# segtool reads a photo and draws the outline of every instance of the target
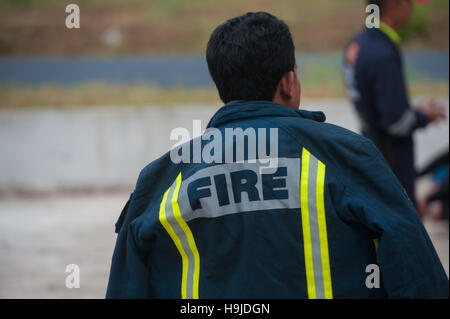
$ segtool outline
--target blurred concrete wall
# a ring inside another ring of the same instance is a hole
[[[20,191],[25,192],[50,192],[60,190],[118,188],[132,188],[140,171],[144,166],[164,153],[175,143],[169,139],[171,130],[177,127],[185,127],[192,133],[192,120],[201,120],[203,130],[210,118],[221,105],[185,105],[174,107],[106,107],[28,110],[0,110],[0,192]],[[302,108],[313,110],[323,110],[327,116],[327,122],[339,125],[354,131],[358,130],[357,118],[347,100],[316,100],[302,102]],[[419,166],[443,149],[448,146],[448,120],[438,125],[419,132],[416,137],[418,144],[416,151]]]
[[[140,170],[148,163],[160,156],[174,143],[169,140],[170,132],[173,128],[182,126],[192,130],[192,119],[201,119],[204,127],[218,106],[196,108],[144,107],[140,108],[128,107],[104,107],[69,109],[50,109],[31,111],[0,111],[0,192],[15,191],[45,192],[59,190],[129,187],[134,185]]]

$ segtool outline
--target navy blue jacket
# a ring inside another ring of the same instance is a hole
[[[398,46],[383,32],[377,28],[365,29],[365,30],[350,41],[346,48],[345,67],[345,77],[349,96],[354,104],[362,122],[362,134],[372,140],[380,150],[407,192],[413,202],[415,202],[414,185],[415,172],[414,161],[414,147],[412,135],[416,129],[426,126],[429,118],[424,114],[411,109],[404,77],[402,57]]]
[[[278,165],[272,172],[261,169],[263,164],[246,156],[242,162],[225,162],[226,150],[238,144],[239,136],[230,143],[222,140],[222,163],[173,163],[169,153],[154,161],[141,171],[135,188],[116,225],[118,233],[106,298],[422,298],[448,298],[448,280],[433,246],[415,210],[398,181],[372,142],[345,129],[326,123],[324,113],[295,110],[275,103],[263,101],[240,102],[236,101],[223,106],[212,118],[208,126],[221,133],[223,140],[227,129],[255,130],[260,136],[264,129],[278,129]],[[203,151],[211,140],[202,140]],[[377,266],[381,275],[377,281]]]

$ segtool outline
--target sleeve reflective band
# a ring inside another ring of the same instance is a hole
[[[333,299],[327,235],[324,198],[325,172],[325,165],[317,159],[307,150],[303,148],[302,153],[300,190],[301,212],[303,235],[303,239],[308,296],[311,299]]]
[[[165,193],[160,206],[159,217],[160,222],[168,233],[182,257],[182,270],[181,293],[181,298],[186,299],[198,299],[199,282],[200,260],[199,253],[197,248],[191,231],[189,227],[182,217],[180,213],[178,202],[178,196],[182,178],[180,173],[175,182]]]
[[[378,247],[380,238],[376,238],[372,241],[374,242],[375,250],[376,255],[377,263],[379,262],[378,255]]]
[[[407,109],[402,115],[400,119],[396,122],[389,126],[388,129],[389,134],[390,134],[397,137],[404,137],[408,136],[411,132],[412,129],[416,123],[416,114],[413,110],[409,109]]]

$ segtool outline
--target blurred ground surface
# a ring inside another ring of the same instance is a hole
[[[0,200],[0,298],[103,298],[106,290],[110,263],[115,241],[114,224],[122,207],[130,194],[124,193],[81,195],[75,196],[52,196],[45,198],[11,198]],[[448,223],[428,220],[425,224],[447,273],[449,268],[449,240]],[[74,263],[80,265],[80,289],[66,289],[65,284],[65,266]]]

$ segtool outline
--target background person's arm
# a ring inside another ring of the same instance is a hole
[[[373,96],[375,101],[374,105],[379,116],[379,123],[376,123],[382,131],[394,137],[406,137],[412,134],[415,129],[426,126],[429,122],[429,118],[425,113],[413,111],[410,106],[403,74],[402,67],[393,55],[388,57],[380,58],[376,61],[374,61],[372,67],[374,71],[373,86]]]
[[[374,71],[373,86],[373,94],[375,101],[375,106],[380,118],[378,125],[380,129],[395,138],[400,138],[409,136],[417,129],[422,127],[441,118],[445,118],[444,107],[433,100],[420,104],[416,110],[412,109],[410,105],[403,73],[402,67],[395,57],[387,57],[374,62],[372,66]]]

